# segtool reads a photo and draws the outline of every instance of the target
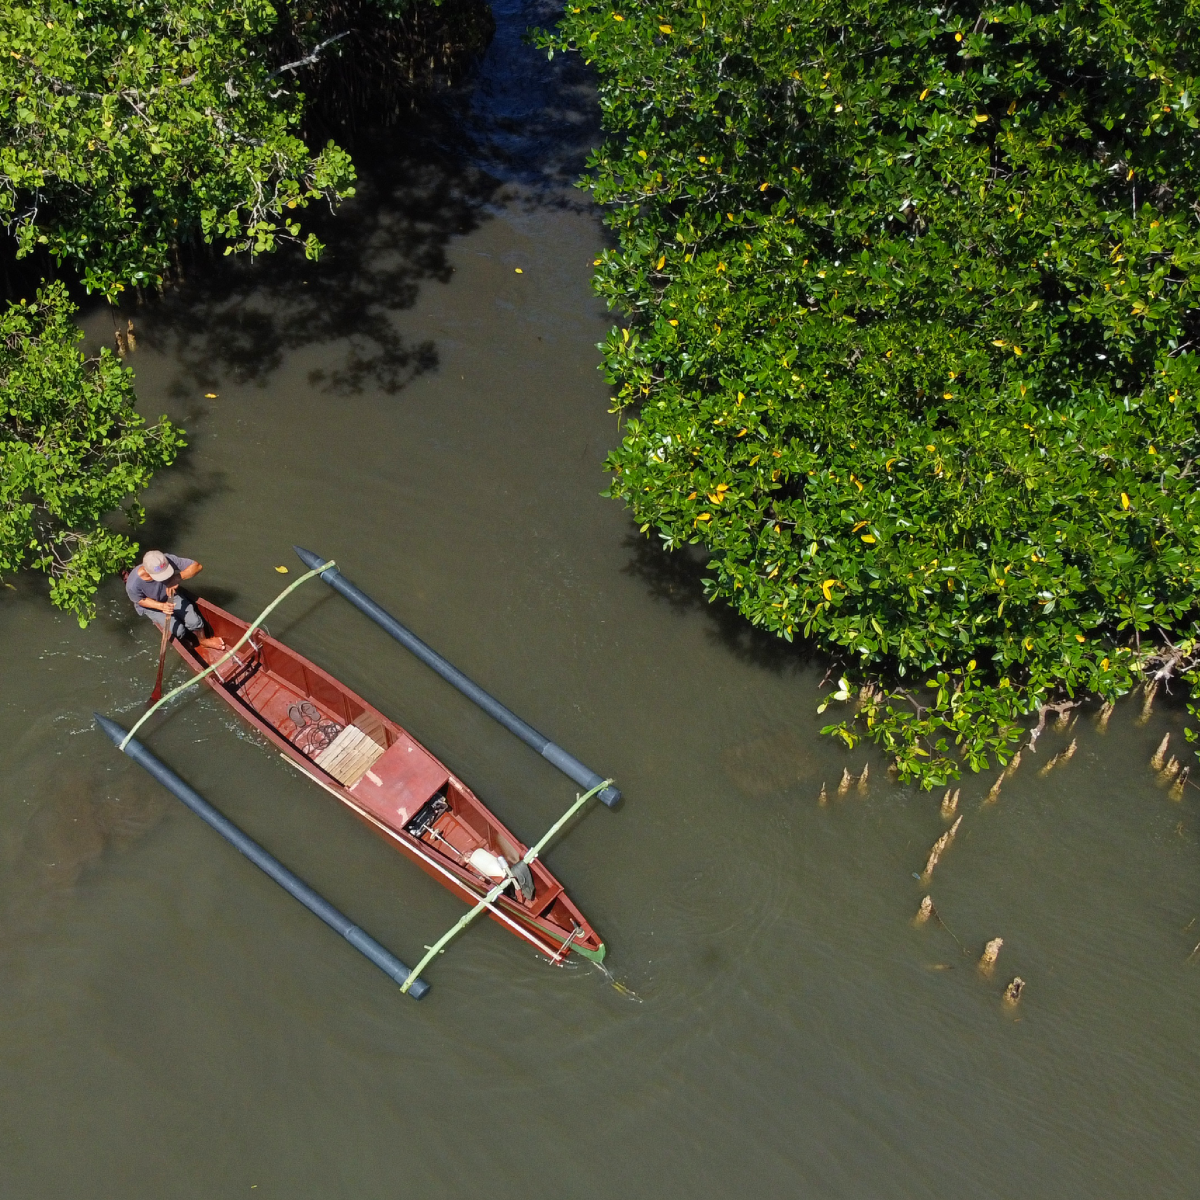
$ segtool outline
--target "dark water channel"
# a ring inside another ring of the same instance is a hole
[[[520,46],[520,29],[540,13],[511,0],[462,119],[447,132],[434,121],[372,150],[361,197],[329,230],[329,258],[317,268],[279,257],[248,270],[200,269],[163,306],[143,311],[136,365],[144,410],[172,412],[192,433],[187,458],[151,491],[148,540],[202,559],[209,596],[249,617],[280,589],[294,540],[339,559],[347,573],[527,719],[624,787],[625,808],[590,812],[548,858],[605,938],[624,995],[590,967],[553,970],[491,922],[480,923],[431,969],[432,994],[416,1005],[111,749],[89,723],[94,708],[132,721],[150,688],[158,635],[108,586],[98,622],[82,633],[27,583],[0,600],[0,707],[8,733],[0,814],[0,1197],[33,1200],[456,1197],[1189,1197],[1197,1194],[1200,1000],[1200,856],[1196,790],[1177,803],[1155,786],[1146,760],[1178,713],[1119,710],[1104,735],[1082,716],[1074,761],[1044,779],[1025,767],[985,809],[986,779],[964,783],[962,828],[930,887],[947,927],[909,924],[924,890],[913,877],[943,826],[935,799],[889,785],[877,755],[845,752],[816,736],[819,671],[699,602],[697,569],[659,557],[601,491],[603,453],[617,435],[593,348],[611,322],[589,292],[590,264],[604,233],[568,180],[595,130],[585,78]],[[396,953],[411,960],[462,912],[458,903],[283,764],[210,697],[200,695],[157,722],[147,741],[203,793]],[[315,582],[292,599],[270,627],[424,739],[529,841],[567,807],[573,787]],[[819,808],[818,789],[870,761],[869,786]],[[980,977],[973,961],[991,936],[1006,939],[994,979]],[[1015,1011],[1001,1004],[1001,987],[1016,973],[1028,986]],[[1043,758],[1066,743],[1047,733]]]

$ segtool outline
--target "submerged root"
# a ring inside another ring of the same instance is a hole
[[[1153,770],[1158,771],[1162,770],[1164,764],[1166,752],[1168,748],[1171,734],[1167,732],[1162,739],[1150,761],[1150,765]]]
[[[1001,778],[1006,780],[1015,774],[1021,763],[1022,757],[1022,751],[1018,750],[1011,760],[1002,774]]]
[[[844,796],[848,791],[852,781],[852,777],[848,769],[844,769],[842,777],[837,789],[837,796]]]
[[[1004,999],[1006,1003],[1011,1006],[1015,1006],[1019,1001],[1026,983],[1019,977],[1015,977],[1007,986],[1004,993]]]
[[[917,926],[925,924],[933,914],[934,911],[931,896],[927,894],[921,901],[918,911],[913,920],[913,924]]]
[[[129,319],[127,323],[126,342],[129,353],[135,352],[137,346],[135,330],[133,320]]]
[[[1146,690],[1142,709],[1135,723],[1138,725],[1143,725],[1147,723],[1151,714],[1153,704],[1159,686],[1157,680],[1150,683]]]
[[[1055,754],[1039,769],[1038,776],[1042,778],[1046,777],[1060,761],[1061,754]]]
[[[827,805],[828,801],[826,786],[823,780],[818,797],[818,804],[822,806]]]
[[[1114,703],[1106,701],[1099,710],[1098,717],[1097,728],[1102,732],[1106,731],[1109,720],[1114,710]]]
[[[922,881],[927,881],[939,861],[941,856],[952,842],[962,821],[961,814],[955,821],[951,828],[942,834],[932,846],[927,861],[922,877]]]
[[[1173,754],[1159,774],[1159,781],[1163,786],[1174,781],[1181,769],[1182,765]]]
[[[1183,796],[1184,790],[1190,771],[1190,767],[1182,769],[1172,785],[1168,794],[1170,799],[1174,801],[1181,801]]]
[[[997,937],[988,941],[978,962],[978,968],[986,977],[991,975],[1003,944],[1003,938]]]
[[[998,799],[1004,779],[1004,775],[1002,773],[994,782],[991,788],[985,798],[984,804],[994,803]]]
[[[1065,762],[1073,758],[1077,750],[1077,739],[1073,738],[1071,742],[1061,755],[1060,761]]]
[[[960,794],[960,789],[954,789],[953,792],[948,787],[941,803],[941,816],[948,821],[954,814],[957,808]]]
[[[858,781],[857,787],[860,794],[865,794],[867,790],[867,786],[869,775],[869,764],[865,764]]]

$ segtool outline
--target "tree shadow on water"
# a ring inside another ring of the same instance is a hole
[[[651,597],[681,615],[703,612],[709,623],[709,636],[741,661],[779,674],[826,667],[828,659],[802,640],[789,643],[784,639],[756,627],[723,601],[709,602],[705,595],[703,581],[710,573],[707,567],[710,555],[703,547],[690,545],[673,552],[665,552],[657,542],[634,530],[625,537],[624,544],[631,556],[622,573],[645,583]]]
[[[355,155],[359,173],[356,195],[334,213],[306,210],[304,228],[316,232],[326,247],[318,263],[305,260],[297,247],[286,245],[269,255],[216,257],[202,246],[185,265],[186,282],[168,290],[161,300],[142,309],[140,338],[177,359],[188,381],[178,383],[181,396],[192,386],[215,387],[221,379],[263,385],[282,367],[289,353],[318,347],[326,364],[309,371],[309,383],[329,395],[351,395],[370,389],[392,395],[439,363],[433,341],[410,342],[396,324],[396,313],[412,307],[424,282],[448,282],[452,273],[446,252],[449,239],[470,232],[487,218],[486,206],[499,182],[474,165],[438,151],[427,138],[393,128],[359,140]]]

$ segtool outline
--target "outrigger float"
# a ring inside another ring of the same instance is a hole
[[[484,912],[557,965],[573,954],[600,964],[606,952],[602,940],[539,856],[546,845],[594,795],[611,806],[620,796],[609,779],[603,779],[501,706],[335,571],[335,565],[298,550],[312,568],[292,584],[251,624],[200,598],[196,603],[213,633],[233,648],[225,651],[195,646],[174,637],[171,643],[195,676],[151,706],[129,732],[97,713],[98,724],[118,746],[267,873],[418,999],[429,989],[420,974],[458,933]],[[435,879],[472,906],[469,912],[432,946],[413,969],[405,966],[213,808],[133,736],[155,709],[202,680],[279,751],[282,757]],[[523,845],[455,774],[408,733],[326,672],[260,629],[264,619],[291,591],[318,574],[396,637],[399,629],[429,655],[419,655],[504,724],[516,723],[533,736],[514,731],[587,789],[533,847]]]

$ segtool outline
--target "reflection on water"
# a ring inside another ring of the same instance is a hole
[[[623,786],[623,809],[588,811],[548,859],[610,946],[609,967],[639,1004],[592,969],[551,970],[490,922],[478,924],[430,969],[431,996],[414,1005],[91,730],[93,709],[132,721],[151,686],[158,638],[110,586],[95,625],[81,633],[29,583],[0,598],[0,715],[8,735],[0,803],[0,1072],[11,1098],[0,1126],[1,1193],[30,1198],[337,1197],[613,1196],[1188,1197],[1195,1193],[1200,890],[1197,789],[1173,800],[1148,765],[1165,732],[1179,748],[1183,714],[1163,699],[1143,727],[1134,701],[1100,731],[1090,710],[1069,730],[1049,730],[990,805],[985,776],[962,781],[957,834],[924,884],[929,849],[948,827],[940,797],[891,785],[879,755],[817,737],[821,666],[702,600],[703,560],[661,554],[601,492],[603,455],[616,437],[594,348],[611,322],[588,290],[601,228],[557,183],[595,123],[572,77],[519,43],[519,28],[542,10],[498,6],[499,32],[461,123],[382,153],[322,272],[281,256],[248,270],[194,266],[186,288],[143,312],[135,364],[143,405],[187,421],[192,443],[185,462],[152,489],[148,540],[201,558],[203,592],[248,616],[277,594],[293,541],[335,557],[348,575],[527,720]],[[215,804],[398,955],[418,954],[461,915],[461,906],[248,736],[217,701],[198,696],[154,721],[146,741]],[[271,629],[413,731],[528,840],[570,803],[569,783],[315,582],[280,609]],[[990,978],[976,964],[992,939],[1004,939]],[[1041,767],[1075,738],[1077,752],[1043,777]],[[1002,999],[1014,976],[1026,982],[1015,1007]]]

